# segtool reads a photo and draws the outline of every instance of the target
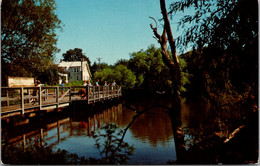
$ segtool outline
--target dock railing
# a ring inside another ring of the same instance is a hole
[[[49,86],[42,86],[38,87],[1,87],[1,114],[5,113],[21,111],[23,115],[25,110],[37,108],[42,109],[46,109],[47,107],[54,106],[59,109],[60,104],[69,103],[75,100],[87,100],[88,104],[110,99],[122,96],[122,90],[120,86],[73,86],[69,87]]]

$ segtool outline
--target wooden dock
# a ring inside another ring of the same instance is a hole
[[[110,100],[122,96],[122,91],[121,87],[117,86],[74,86],[70,87],[1,87],[1,118],[17,115],[23,115],[27,113],[34,112],[40,110],[45,110],[59,108],[69,106],[71,102],[80,100],[85,101],[89,104],[98,102],[106,100]]]

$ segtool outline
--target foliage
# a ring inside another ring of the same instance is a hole
[[[153,91],[171,91],[172,85],[171,87],[172,83],[171,79],[172,77],[168,67],[164,64],[161,53],[161,49],[155,48],[155,46],[151,45],[148,49],[144,51],[142,50],[135,52],[131,54],[131,57],[128,63],[129,68],[135,72],[137,79],[137,87],[140,88],[147,89]],[[190,82],[188,80],[189,74],[183,70],[182,75],[182,85],[185,85]],[[180,67],[183,68],[187,65],[186,64],[185,62],[182,58],[180,61]],[[182,86],[180,90],[185,91],[186,90],[184,86]]]
[[[252,93],[255,97],[258,91],[258,8],[258,4],[256,0],[244,1],[246,0],[206,1],[204,0],[200,1],[196,0],[192,1],[185,0],[176,2],[171,5],[171,13],[174,13],[178,11],[183,11],[189,8],[195,10],[194,15],[186,15],[177,23],[185,29],[183,35],[177,39],[179,46],[187,46],[192,45],[194,49],[194,52],[183,56],[188,64],[187,70],[192,74],[190,91],[193,91],[193,96],[202,96],[207,99],[210,99],[213,104],[220,107],[224,105],[235,105],[239,103],[243,103],[248,97],[248,93]],[[188,24],[192,25],[187,28],[184,28]]]
[[[57,39],[56,35],[56,31],[61,28],[61,22],[58,18],[56,14],[54,13],[56,8],[54,0],[35,0],[37,1],[29,0],[5,0],[2,2],[1,21],[1,48],[2,71],[2,75],[3,83],[5,82],[6,76],[28,76],[35,77],[36,74],[45,72],[45,63],[49,63],[50,60],[53,60],[53,55],[59,51],[56,46]]]
[[[162,56],[160,52],[160,49],[156,49],[155,46],[151,45],[147,50],[141,50],[137,52],[131,53],[129,63],[129,68],[135,72],[137,78],[137,82],[138,88],[149,89],[147,90],[155,91],[160,90],[158,91],[163,91],[168,90],[170,86],[169,83],[168,83],[171,77],[169,74],[169,70],[164,64],[162,60]]]
[[[117,65],[116,67],[112,68],[109,67],[99,70],[98,71],[94,73],[94,79],[98,79],[103,82],[103,81],[107,81],[108,83],[112,83],[114,79],[116,82],[116,83],[124,88],[129,89],[133,88],[136,82],[136,78],[133,72],[130,70],[125,66],[121,65]]]
[[[64,150],[57,149],[59,150],[55,151],[51,149],[53,148],[45,146],[40,146],[36,144],[30,143],[32,142],[27,141],[27,147],[23,149],[22,145],[4,145],[4,147],[2,143],[2,160],[4,164],[9,164],[22,165],[20,164],[33,165],[40,164],[49,165],[49,164],[53,165],[60,164],[58,165],[68,164],[72,165],[73,164],[85,163],[85,165],[89,161],[83,158],[79,158],[76,154],[71,154]]]
[[[124,59],[119,59],[115,64],[114,66],[121,65],[119,64],[126,66],[128,66],[128,60]]]
[[[100,155],[102,163],[107,164],[124,164],[128,158],[128,156],[132,155],[134,151],[134,147],[129,145],[128,143],[123,141],[121,137],[122,137],[124,131],[122,130],[118,130],[117,126],[113,124],[107,124],[102,127],[101,130],[104,130],[105,134],[98,134],[94,132],[92,132],[94,138],[96,142],[95,146],[98,148]]]
[[[47,84],[50,85],[54,85],[58,84],[59,78],[60,77],[59,73],[63,73],[64,72],[63,69],[59,68],[58,65],[54,64],[52,60],[48,60],[50,61],[46,61],[43,67],[38,69],[42,69],[40,70],[36,70],[35,73],[37,75],[36,78],[41,81],[41,83]]]
[[[92,74],[93,72],[93,76],[95,72],[99,70],[111,67],[113,67],[105,63],[101,63],[97,64],[95,61],[94,63],[90,68]]]
[[[75,49],[71,49],[62,54],[62,55],[64,59],[62,60],[67,61],[82,61],[82,59],[84,59],[89,63],[87,64],[91,65],[91,63],[88,57],[82,53],[82,49],[78,48],[73,48]]]
[[[186,0],[182,1],[178,1],[171,4],[170,11],[171,14],[181,11],[184,12],[187,8],[194,9],[194,15],[188,14],[178,21],[178,26],[184,29],[184,35],[180,36],[177,41],[182,46],[186,46],[190,43],[196,48],[201,48],[209,45],[213,45],[219,48],[224,49],[228,48],[235,43],[239,46],[248,45],[252,42],[257,38],[258,26],[258,13],[258,4],[256,0],[224,0],[226,1],[218,0],[208,0],[210,1],[202,0],[195,0],[193,1]],[[185,28],[188,23],[192,23],[189,28]]]
[[[82,81],[71,81],[73,82],[65,83],[65,86],[83,86],[84,82]]]

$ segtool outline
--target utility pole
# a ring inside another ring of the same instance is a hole
[[[102,58],[97,58],[99,62],[99,65]]]

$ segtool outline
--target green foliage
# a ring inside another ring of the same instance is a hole
[[[28,147],[24,148],[23,149],[22,145],[3,145],[3,142],[2,145],[2,160],[4,164],[11,164],[20,165],[24,164],[29,165],[35,165],[40,164],[47,165],[51,164],[52,165],[60,164],[58,165],[71,164],[69,165],[83,163],[88,163],[88,160],[84,159],[85,158],[80,158],[75,154],[71,154],[64,150],[62,150],[58,149],[57,151],[53,151],[51,147],[47,147],[46,145],[42,146],[35,144],[31,143],[34,142],[31,140],[26,142]]]
[[[116,83],[123,86],[123,88],[129,88],[129,89],[133,88],[136,82],[136,77],[132,71],[130,70],[125,66],[121,65],[117,65],[114,69],[115,75],[115,80],[118,82]]]
[[[155,48],[156,47],[152,45],[146,50],[141,50],[137,52],[132,53],[130,59],[128,63],[129,68],[135,72],[137,78],[137,82],[136,87],[141,88],[152,91],[166,91],[171,92],[172,85],[172,81],[171,80],[172,76],[169,70],[169,69],[164,63],[162,58],[161,49]],[[181,90],[183,91],[187,90],[183,86],[190,82],[188,80],[189,74],[185,71],[183,70],[182,75],[182,86]],[[186,64],[184,60],[180,58],[180,68],[184,68]]]
[[[53,60],[53,55],[59,51],[56,46],[57,39],[56,35],[56,31],[61,28],[61,23],[57,16],[54,12],[56,8],[54,0],[22,0],[18,1],[8,0],[4,0],[2,3],[1,18],[1,48],[2,72],[2,77],[3,79],[2,84],[7,76],[29,76],[34,77],[40,72],[45,72],[45,63],[49,63],[50,60]]]
[[[171,5],[171,14],[189,8],[195,9],[194,15],[190,14],[183,17],[178,23],[184,30],[184,35],[180,36],[177,41],[180,47],[187,46],[193,46],[194,50],[193,52],[183,56],[187,62],[187,70],[191,73],[192,77],[190,80],[191,86],[187,87],[190,91],[192,96],[202,96],[202,98],[209,99],[213,105],[217,106],[218,108],[227,105],[231,107],[245,102],[248,97],[248,93],[252,93],[253,96],[257,96],[258,90],[258,2],[255,0],[245,1],[247,0],[231,0],[223,1],[219,0],[201,1],[196,0],[192,1],[185,0],[183,1],[177,1]],[[186,28],[187,23],[191,25]]]
[[[65,86],[83,86],[84,82],[85,81],[71,81],[73,82],[65,83]]]
[[[238,46],[248,45],[257,38],[258,26],[258,4],[257,0],[228,0],[224,1],[220,0],[196,0],[192,1],[188,0],[181,0],[171,4],[170,11],[171,14],[178,12],[184,12],[187,8],[194,9],[194,14],[190,13],[186,15],[178,21],[178,26],[182,28],[184,31],[183,35],[179,37],[177,41],[180,47],[187,46],[190,42],[195,49],[204,47],[209,45],[213,45],[218,48],[225,49],[229,47],[234,44],[238,44]],[[185,28],[187,24],[193,25]]]
[[[67,61],[82,61],[82,59],[84,59],[89,63],[87,64],[91,65],[91,63],[88,57],[82,53],[82,49],[78,48],[73,48],[75,49],[71,49],[67,51],[68,52],[62,54],[62,55],[64,59],[62,60]]]
[[[121,65],[128,66],[128,60],[124,59],[121,59],[117,61],[114,66]]]
[[[111,67],[113,67],[105,63],[103,63],[97,64],[95,61],[94,63],[90,68],[92,75],[93,73],[93,76],[96,71]]]
[[[133,88],[136,82],[136,78],[133,72],[130,70],[125,66],[121,65],[117,65],[116,67],[112,68],[108,67],[97,71],[97,72],[94,73],[94,79],[99,79],[101,82],[106,81],[109,83],[112,83],[114,79],[116,82],[116,83],[124,88],[129,89]]]
[[[102,82],[107,81],[110,83],[114,80],[125,89],[130,89],[134,88],[139,89],[143,89],[155,92],[157,91],[161,92],[166,91],[170,93],[172,88],[171,74],[168,68],[164,63],[162,59],[161,50],[157,48],[152,44],[146,51],[142,50],[135,52],[130,55],[130,60],[119,60],[113,67],[103,63],[101,64],[95,64],[91,67],[94,72],[94,80],[98,79]],[[187,63],[182,59],[178,58],[180,59],[180,67],[182,68],[181,79],[182,84],[181,91],[185,93],[187,84],[189,84],[189,78],[190,76],[185,68]]]
[[[124,130],[119,130],[117,126],[113,124],[105,124],[101,129],[101,134],[97,134],[97,132],[92,132],[94,138],[96,142],[95,146],[99,151],[101,159],[101,163],[108,164],[125,164],[128,158],[128,156],[132,155],[134,151],[134,147],[129,145],[128,143],[123,141],[123,137]],[[103,134],[102,130],[105,130]]]

